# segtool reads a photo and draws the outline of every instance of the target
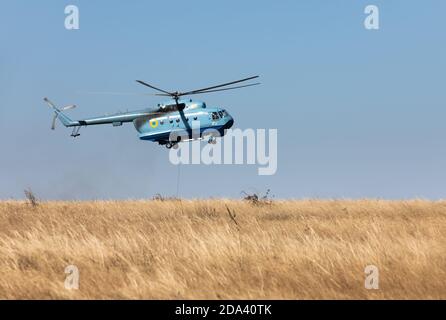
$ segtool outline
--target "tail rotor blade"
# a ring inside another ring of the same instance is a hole
[[[76,108],[76,105],[68,105],[64,107],[61,109],[63,111],[72,109]]]
[[[51,107],[55,109],[57,109],[57,108],[54,103],[49,100],[49,99],[45,97],[43,100]]]
[[[55,113],[52,120],[52,124],[51,129],[54,130],[55,130],[56,122],[56,118],[57,120],[58,115]]]

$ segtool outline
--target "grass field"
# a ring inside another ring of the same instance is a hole
[[[357,200],[321,200],[275,201],[269,204],[255,205],[246,201],[224,200],[168,200],[160,201],[43,202],[36,206],[20,201],[0,201],[0,299],[109,299],[327,299],[446,299],[446,201],[433,202],[420,200],[405,201]],[[79,290],[67,290],[64,286],[66,275],[64,271],[67,265],[76,265],[80,272]],[[364,269],[369,264],[379,268],[379,290],[367,290],[364,285],[366,275]]]

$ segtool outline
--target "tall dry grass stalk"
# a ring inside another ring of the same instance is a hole
[[[183,201],[42,202],[34,209],[25,202],[5,201],[0,203],[0,299],[105,299],[109,298],[128,299],[242,299],[412,299],[446,298],[446,202],[412,201],[377,201],[373,200],[341,201],[304,200],[300,201],[276,201],[268,205],[260,206],[241,201],[221,200]],[[65,267],[72,264],[78,266],[80,273],[80,290],[64,289]],[[379,269],[379,290],[367,290],[364,286],[364,267],[375,264]]]

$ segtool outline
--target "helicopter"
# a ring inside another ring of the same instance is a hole
[[[171,99],[162,103],[158,103],[156,107],[89,118],[73,121],[63,112],[72,109],[77,105],[70,105],[59,108],[45,96],[44,100],[54,111],[51,129],[55,130],[57,119],[65,126],[74,128],[71,134],[74,138],[80,136],[80,128],[95,125],[111,124],[115,127],[121,126],[125,123],[132,122],[139,134],[139,139],[158,143],[169,149],[178,147],[178,143],[205,138],[204,133],[210,129],[216,130],[222,137],[226,130],[232,127],[235,119],[222,107],[208,107],[205,102],[188,99],[184,99],[185,96],[195,95],[230,90],[259,85],[260,83],[254,83],[234,86],[233,85],[258,78],[260,76],[253,76],[243,79],[199,89],[182,92],[178,91],[166,91],[140,80],[136,80],[137,83],[159,92],[151,95],[169,97]],[[210,135],[207,142],[216,144],[216,135]],[[200,128],[191,127],[192,121],[198,121]],[[199,134],[194,136],[191,131],[196,129]]]

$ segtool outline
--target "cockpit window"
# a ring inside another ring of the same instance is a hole
[[[224,116],[222,111],[219,111],[218,113],[221,119],[222,117],[223,119],[223,115]]]
[[[219,116],[217,112],[212,112],[212,120],[218,120],[219,118]]]
[[[224,117],[228,116],[228,112],[227,114],[226,110],[222,110],[223,116]]]

